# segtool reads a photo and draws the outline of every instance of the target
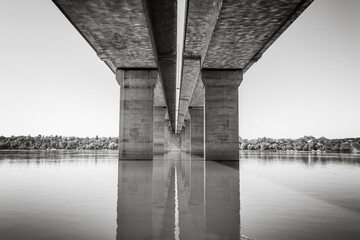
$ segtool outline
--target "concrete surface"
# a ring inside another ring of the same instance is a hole
[[[156,70],[118,70],[116,74],[118,82],[120,83],[120,114],[119,137],[119,160],[131,159],[133,160],[144,159],[153,159],[153,114],[154,88],[155,84],[158,79],[158,74]]]
[[[202,70],[202,80],[205,86],[205,156],[206,160],[239,160],[239,146],[238,142],[239,136],[238,97],[238,87],[242,80],[242,70]]]

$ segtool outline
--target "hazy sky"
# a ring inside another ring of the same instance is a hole
[[[360,136],[360,26],[360,0],[315,0],[313,4],[293,23],[267,51],[260,60],[247,71],[240,87],[240,136],[244,138],[271,137],[289,137],[296,138],[305,135],[323,136],[331,138]],[[27,135],[102,136],[118,136],[119,104],[119,87],[113,74],[76,30],[50,0],[0,0],[0,135]]]

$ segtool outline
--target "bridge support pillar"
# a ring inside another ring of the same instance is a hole
[[[239,148],[238,144],[239,140],[239,129],[238,106],[238,88],[242,80],[242,70],[202,70],[202,78],[205,88],[205,156],[206,160],[239,160]]]
[[[186,140],[185,136],[186,132],[185,134],[186,129],[185,126],[182,126],[182,130],[180,135],[181,137],[181,151],[184,151],[185,153],[185,146],[186,146],[185,144]]]
[[[190,153],[191,149],[191,120],[185,120],[185,151],[186,153]]]
[[[203,157],[204,155],[204,108],[202,107],[192,107],[188,109],[191,117],[191,154]]]
[[[150,69],[139,70],[133,69],[118,69],[116,73],[116,78],[120,86],[120,115],[119,138],[119,160],[134,160],[138,159],[143,160],[149,160],[153,158],[153,113],[154,91],[154,86],[158,78],[158,74],[156,70]]]
[[[169,120],[166,120],[165,118],[164,123],[164,152],[169,152],[170,150],[170,134],[171,134],[169,129],[170,125]]]
[[[165,107],[154,107],[154,141],[154,154],[163,154],[164,152],[165,137],[164,134],[165,134],[164,127],[164,120],[166,109]]]

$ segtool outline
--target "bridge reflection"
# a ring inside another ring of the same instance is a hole
[[[162,156],[158,156],[152,161],[119,161],[118,170],[117,232],[117,239],[240,239],[240,203],[239,180],[239,161],[228,162],[212,161],[204,161],[201,157],[191,156],[180,151],[174,151]]]

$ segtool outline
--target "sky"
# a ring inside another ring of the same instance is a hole
[[[360,137],[360,75],[358,69],[360,65],[360,0],[315,0],[305,12],[297,19],[244,75],[244,79],[239,88],[240,136],[244,138],[272,137],[277,138],[296,138],[306,135],[331,138]],[[119,126],[119,87],[112,72],[97,56],[93,50],[51,1],[47,0],[30,1],[26,0],[0,0],[0,135],[56,135],[85,137],[100,136],[118,136]]]

